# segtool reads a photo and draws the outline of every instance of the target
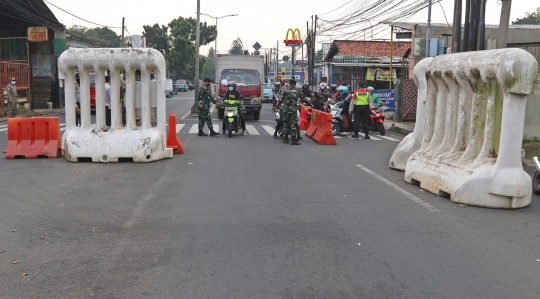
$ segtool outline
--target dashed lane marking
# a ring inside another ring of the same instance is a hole
[[[383,182],[412,200],[430,211],[435,212],[439,212],[439,210],[427,203],[408,192],[374,172],[367,168],[362,165],[356,165],[356,166]]]

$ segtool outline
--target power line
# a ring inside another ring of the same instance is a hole
[[[77,16],[57,6],[46,0],[42,0],[44,1],[56,8],[74,17],[97,26],[111,28],[120,29],[123,27],[116,27],[103,25],[87,20]]]

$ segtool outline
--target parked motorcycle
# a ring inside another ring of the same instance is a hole
[[[239,108],[240,100],[234,100],[228,99],[223,101],[225,105],[224,114],[225,119],[226,117],[226,122],[227,126],[223,130],[228,132],[229,139],[230,137],[231,139],[233,131],[238,133],[240,128]]]
[[[533,157],[533,164],[535,165],[536,169],[535,173],[532,178],[532,187],[533,191],[536,195],[540,195],[540,161],[538,157]]]

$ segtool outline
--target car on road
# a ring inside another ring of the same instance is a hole
[[[273,86],[269,83],[267,83],[263,85],[263,92],[262,101],[265,102],[272,102],[273,100]]]
[[[188,91],[188,87],[187,82],[186,80],[178,80],[177,83],[177,87],[179,91],[182,91],[186,92]]]

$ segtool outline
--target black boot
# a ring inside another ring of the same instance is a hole
[[[274,133],[273,138],[274,136],[274,140],[275,139],[279,138],[277,136],[277,132],[278,134],[277,129]]]
[[[298,142],[299,138],[297,136],[296,138],[292,137],[291,145],[298,145],[302,144]]]
[[[369,135],[366,133],[364,139],[370,139]]]
[[[288,135],[284,135],[284,141],[283,139],[282,143],[289,144],[289,142]]]
[[[208,134],[204,133],[202,129],[200,131],[199,129],[198,136],[208,136]]]
[[[354,134],[350,137],[354,138],[358,138],[359,137],[358,132],[354,132]]]
[[[210,134],[211,138],[213,136],[218,136],[219,134],[220,133],[216,132],[212,129],[210,129]]]

